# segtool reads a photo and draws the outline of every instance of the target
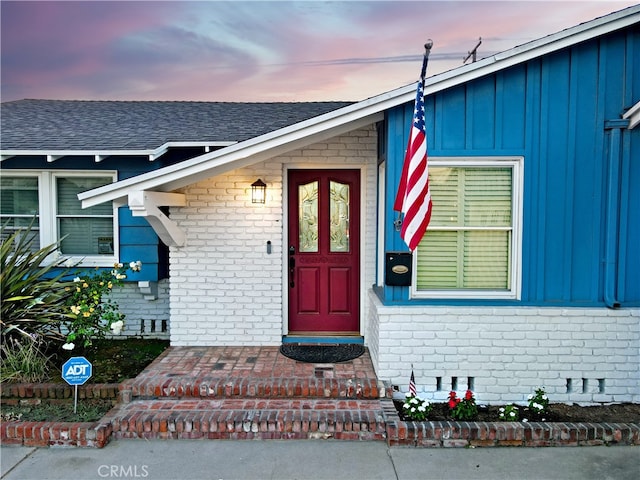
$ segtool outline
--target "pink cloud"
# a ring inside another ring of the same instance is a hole
[[[430,75],[461,65],[463,57],[482,35],[480,56],[492,54],[635,3],[629,2],[283,2],[2,2],[2,100],[28,97],[59,98],[211,100],[224,101],[361,99],[415,81],[425,40],[431,37],[435,43],[429,68]],[[408,62],[383,63],[406,56],[417,58]]]

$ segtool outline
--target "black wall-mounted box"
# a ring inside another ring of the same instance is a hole
[[[412,268],[412,254],[408,252],[386,252],[385,284],[389,286],[411,286]]]

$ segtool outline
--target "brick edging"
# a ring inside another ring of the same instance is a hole
[[[486,422],[429,421],[416,422],[400,420],[392,399],[380,399],[382,411],[380,418],[382,431],[371,435],[353,434],[335,435],[334,438],[368,440],[383,440],[385,436],[389,446],[435,447],[490,447],[513,446],[542,447],[608,445],[640,445],[640,424],[634,423]],[[45,422],[7,421],[0,424],[0,437],[2,445],[47,446],[69,446],[102,448],[108,443],[114,433],[114,423],[117,405],[98,422]],[[231,432],[241,438],[309,438],[309,436],[296,436],[292,425],[292,432],[260,432],[258,436],[248,437],[240,422],[233,426]],[[21,398],[68,398],[65,392],[59,397],[60,389],[49,390],[45,384],[39,389],[23,388]],[[111,385],[105,390],[98,385],[83,386],[85,392],[92,392],[84,398],[103,398],[101,392],[114,392],[117,399],[118,385]],[[2,402],[6,401],[9,396],[3,387]],[[229,438],[224,436],[208,435],[203,438]],[[34,393],[31,397],[26,396],[28,392]],[[150,429],[144,424],[143,431]],[[127,437],[120,432],[119,438]],[[131,419],[136,424],[138,419]]]
[[[37,447],[62,446],[103,448],[109,441],[113,430],[110,422],[41,422],[7,421],[0,424],[0,436],[2,445],[17,445]]]
[[[387,442],[389,446],[440,447],[491,447],[512,446],[535,447],[612,445],[640,445],[640,424],[634,423],[572,423],[550,422],[468,422],[446,421],[404,421],[399,418],[391,400],[383,401],[386,421]]]
[[[64,383],[18,383],[16,384],[3,384],[0,393],[0,401],[4,404],[10,405],[14,400],[35,399],[66,399],[73,398],[74,392],[74,387]],[[99,384],[87,384],[78,386],[78,399],[118,399],[119,391],[119,384],[115,383],[101,383]]]
[[[112,432],[112,423],[100,420],[95,422],[46,422],[24,421],[3,421],[0,425],[0,440],[3,445],[17,445],[41,447],[54,446],[66,446],[102,448],[108,443]],[[19,384],[3,384],[0,393],[0,402],[3,407],[13,405],[28,404],[41,401],[54,402],[69,401],[74,395],[74,387],[63,383],[21,383]],[[94,399],[111,400],[114,404],[118,402],[119,390],[119,384],[87,384],[78,386],[78,399]]]

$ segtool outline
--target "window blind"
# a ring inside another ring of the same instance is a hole
[[[416,282],[418,290],[457,289],[509,289],[511,248],[513,226],[512,211],[512,169],[492,167],[430,167],[430,188],[433,201],[433,212],[427,232],[417,249],[417,267]]]
[[[113,239],[113,212],[111,203],[97,205],[84,209],[77,197],[78,193],[111,183],[111,177],[77,177],[56,178],[57,220],[57,226],[59,238],[65,237],[61,243],[61,252],[68,255],[72,254],[87,255],[112,254],[112,252],[98,246],[105,243],[105,239]]]

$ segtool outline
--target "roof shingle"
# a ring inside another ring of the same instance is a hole
[[[1,103],[1,131],[0,144],[2,150],[146,150],[154,149],[168,142],[237,142],[246,140],[343,107],[354,102],[246,103],[212,102],[135,101],[80,101],[27,99]]]

